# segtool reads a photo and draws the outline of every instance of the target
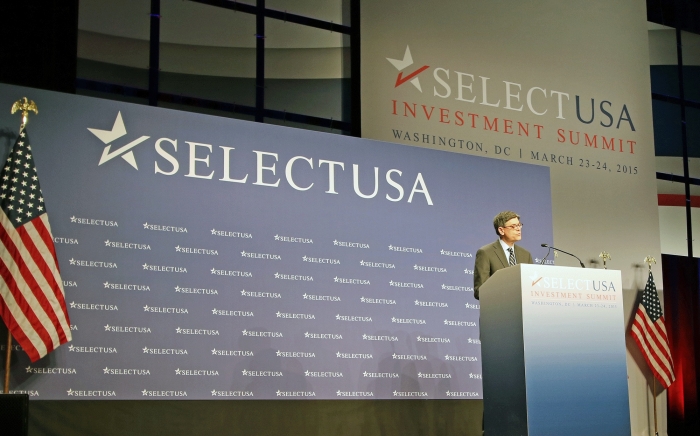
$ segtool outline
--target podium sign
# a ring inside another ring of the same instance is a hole
[[[518,265],[497,272],[481,288],[481,318],[482,358],[484,385],[485,429],[487,436],[510,435],[542,436],[547,435],[630,435],[630,427],[622,285],[619,271],[533,265]]]

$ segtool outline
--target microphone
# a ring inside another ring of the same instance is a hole
[[[547,245],[549,244],[542,243],[541,246],[544,247],[549,248],[550,250],[554,249],[552,250],[558,251],[571,256],[575,258],[579,261],[581,267],[584,268],[585,268],[585,266],[581,260],[575,255],[571,253],[558,249],[555,247]]]

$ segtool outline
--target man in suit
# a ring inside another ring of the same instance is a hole
[[[495,217],[493,222],[494,228],[499,238],[496,242],[481,247],[476,253],[474,275],[474,297],[479,300],[479,287],[492,275],[498,270],[521,263],[533,263],[532,257],[530,253],[522,247],[515,245],[515,242],[521,240],[522,236],[522,224],[520,221],[520,217],[517,213],[510,211],[505,211],[500,213]]]

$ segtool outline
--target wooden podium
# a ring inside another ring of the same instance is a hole
[[[541,436],[609,436],[631,435],[630,423],[622,287],[619,271],[522,264],[497,271],[480,289],[482,358],[484,402],[484,427],[486,436],[509,436],[518,435]]]

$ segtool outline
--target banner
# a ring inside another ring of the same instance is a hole
[[[551,240],[551,206],[548,168],[308,131],[2,85],[0,104],[26,95],[36,101],[42,112],[31,120],[32,146],[50,216],[72,326],[73,342],[32,365],[21,351],[14,353],[13,388],[38,399],[318,399],[482,398],[478,301],[472,297],[473,255],[478,247],[496,239],[491,223],[496,210],[515,209],[524,216],[524,246],[536,256],[545,255],[539,242]],[[1,121],[8,133],[17,120],[3,114]]]

